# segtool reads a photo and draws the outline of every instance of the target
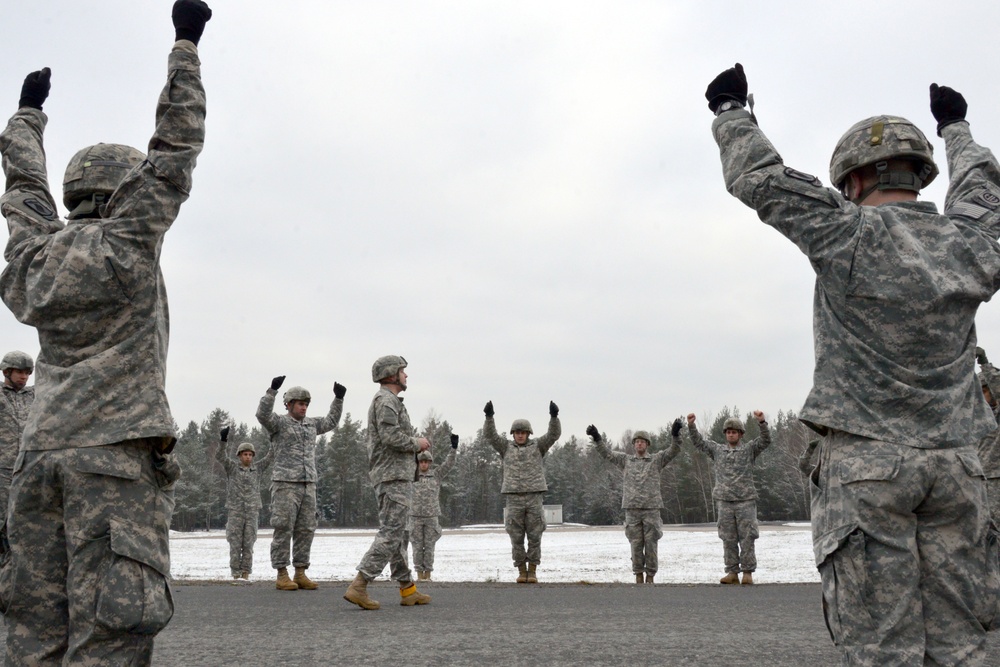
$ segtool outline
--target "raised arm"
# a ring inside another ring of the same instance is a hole
[[[671,440],[667,449],[661,452],[660,465],[661,469],[669,463],[680,453],[682,441],[680,435],[682,424],[681,419],[677,418],[672,424],[671,429]]]
[[[231,474],[236,465],[236,461],[232,457],[228,444],[228,436],[231,428],[227,426],[220,430],[220,441],[216,450],[216,460],[223,468],[227,476]]]
[[[485,420],[483,430],[483,437],[497,452],[501,457],[505,456],[509,444],[506,438],[501,436],[497,431],[494,419],[494,410],[492,401],[489,401],[484,408]]]
[[[436,468],[437,476],[442,479],[449,474],[455,464],[457,452],[458,436],[453,434],[451,436],[452,446],[444,462]]]
[[[559,408],[554,402],[550,401],[549,408],[550,417],[547,432],[537,440],[537,444],[540,451],[543,455],[554,445],[561,435],[561,424],[558,418]]]
[[[335,399],[331,404],[328,414],[316,422],[317,434],[322,434],[333,430],[339,422],[343,410],[344,398],[346,394],[346,387],[336,382],[334,388]]]
[[[595,448],[598,454],[620,468],[624,469],[627,459],[627,455],[623,452],[612,450],[607,446],[596,426],[593,424],[587,427],[586,432],[593,440]]]
[[[695,423],[695,415],[691,413],[687,415],[687,419],[689,434],[693,446],[707,455],[712,459],[716,458],[714,450],[710,445],[702,436]]]
[[[756,410],[753,414],[757,420],[760,431],[760,436],[752,441],[751,445],[753,458],[755,459],[765,450],[771,445],[771,438],[768,425],[762,411]]]
[[[254,462],[262,473],[266,471],[269,466],[273,463],[275,448],[273,444],[268,444],[266,453],[260,456],[261,457]]]
[[[270,435],[274,435],[279,429],[280,423],[278,416],[274,414],[273,408],[277,391],[284,382],[285,376],[278,376],[272,379],[271,385],[260,400],[256,414],[256,418],[261,425]]]

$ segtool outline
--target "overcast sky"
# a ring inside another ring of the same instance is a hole
[[[946,165],[928,105],[928,83],[948,84],[966,95],[973,134],[982,145],[1000,147],[1000,85],[995,48],[1000,4],[993,2],[768,2],[434,2],[210,0],[214,15],[199,46],[208,101],[207,140],[195,173],[193,193],[166,238],[162,259],[172,318],[167,388],[176,422],[201,421],[216,406],[253,425],[257,400],[276,374],[311,390],[313,416],[326,410],[335,380],[347,385],[346,410],[363,421],[374,390],[369,368],[380,354],[401,354],[410,361],[406,406],[417,424],[433,410],[466,438],[482,425],[482,405],[492,398],[500,425],[522,416],[543,429],[550,399],[560,404],[564,439],[594,423],[614,438],[631,429],[655,429],[692,410],[701,417],[724,408],[799,411],[812,382],[812,273],[805,256],[725,191],[704,93],[708,81],[738,60],[744,64],[760,123],[789,165],[828,180],[829,154],[840,135],[858,119],[884,112],[906,116],[925,130]],[[169,0],[7,3],[0,101],[13,114],[24,74],[47,65],[53,69],[46,138],[50,180],[58,201],[65,164],[78,148],[101,141],[146,147],[173,37]],[[38,353],[37,335],[1,309],[0,347]],[[979,310],[979,341],[1000,360],[1000,313],[993,302]],[[941,205],[948,180],[944,174],[924,194]]]

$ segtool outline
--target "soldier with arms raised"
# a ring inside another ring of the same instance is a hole
[[[430,449],[417,454],[418,473],[413,486],[413,502],[408,533],[412,545],[414,567],[418,572],[418,580],[430,580],[433,569],[435,546],[442,533],[439,520],[441,481],[451,470],[455,462],[459,439],[458,435],[450,434],[451,448],[446,459],[441,465],[432,468],[433,456]]]
[[[230,550],[230,563],[232,578],[237,581],[247,581],[252,571],[254,545],[257,539],[260,510],[262,506],[260,491],[261,479],[273,460],[273,446],[257,461],[254,444],[245,441],[238,446],[234,458],[228,450],[229,425],[220,430],[220,441],[216,451],[216,461],[222,466],[227,478],[226,508],[227,512],[226,535]]]

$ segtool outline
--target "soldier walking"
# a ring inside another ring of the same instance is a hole
[[[439,466],[432,468],[433,458],[431,450],[422,451],[417,456],[418,471],[416,480],[413,485],[413,501],[408,533],[413,549],[414,568],[418,571],[418,580],[430,581],[433,569],[435,546],[442,533],[439,521],[440,509],[440,494],[441,482],[451,470],[455,462],[459,439],[458,435],[450,434],[451,449],[445,461]]]
[[[819,179],[788,167],[745,108],[749,86],[741,64],[720,73],[706,90],[727,189],[804,252],[816,274],[814,304],[815,381],[799,417],[823,437],[812,495],[813,548],[823,583],[824,609],[832,638],[850,664],[977,665],[985,661],[985,632],[999,619],[996,534],[991,535],[984,474],[975,446],[997,427],[974,376],[976,338],[975,319],[979,305],[993,296],[1000,285],[1000,165],[990,151],[975,143],[965,118],[968,105],[960,92],[932,83],[929,107],[947,150],[950,181],[943,215],[932,202],[918,202],[918,193],[939,175],[930,142],[916,126],[899,116],[877,116],[855,123],[837,143],[830,161],[830,179],[836,190],[825,188]]]
[[[370,478],[375,490],[379,511],[379,529],[372,544],[357,567],[358,573],[344,595],[344,599],[368,610],[380,609],[380,603],[368,596],[367,587],[389,564],[391,578],[398,582],[402,606],[422,605],[431,602],[431,597],[418,591],[407,562],[406,531],[411,508],[413,480],[416,472],[415,455],[429,450],[431,445],[427,438],[416,436],[400,394],[407,389],[406,361],[402,356],[388,355],[377,359],[372,366],[372,379],[381,386],[373,399],[368,413],[367,438]]]
[[[270,555],[272,567],[277,571],[276,588],[280,590],[315,590],[319,586],[306,575],[310,562],[311,547],[317,526],[317,507],[315,447],[317,437],[336,428],[342,413],[346,387],[336,382],[333,389],[335,397],[326,416],[318,420],[305,416],[312,398],[304,387],[295,386],[288,389],[281,398],[287,413],[279,416],[272,411],[277,391],[285,381],[285,376],[276,376],[260,401],[255,417],[270,436],[274,465],[271,487],[271,522],[273,533]],[[294,578],[289,577],[287,568],[290,558],[295,570]]]
[[[680,453],[680,437],[681,421],[677,418],[671,428],[671,442],[667,449],[650,456],[648,449],[652,443],[652,438],[647,431],[636,431],[633,436],[634,455],[619,451],[613,451],[608,448],[595,425],[588,426],[586,432],[593,440],[599,454],[624,471],[622,507],[625,511],[625,532],[631,546],[632,565],[636,584],[653,583],[658,569],[658,543],[663,534],[660,511],[663,507],[660,484],[660,475],[664,467]]]
[[[528,419],[517,419],[513,421],[510,432],[513,437],[513,443],[496,431],[493,403],[489,401],[484,408],[485,418],[483,437],[501,456],[503,467],[503,478],[501,492],[505,498],[505,528],[511,540],[513,564],[518,570],[517,583],[537,583],[537,567],[541,558],[540,539],[546,527],[543,505],[544,494],[547,490],[543,458],[561,435],[561,425],[558,417],[559,407],[550,400],[549,409],[550,418],[547,433],[536,440],[529,437],[533,432]]]
[[[63,193],[71,224],[60,221],[47,181],[43,134],[48,117],[41,110],[51,88],[48,68],[27,75],[18,107],[0,138],[7,189],[0,202],[9,230],[0,295],[19,321],[37,329],[40,346],[35,402],[28,415],[11,485],[8,530],[10,551],[0,558],[0,602],[7,630],[7,665],[149,665],[155,636],[168,623],[174,610],[169,585],[169,526],[179,468],[170,453],[177,439],[164,388],[168,339],[168,304],[159,262],[165,235],[191,191],[193,170],[204,140],[205,101],[197,45],[212,10],[201,0],[176,0],[171,11],[176,40],[168,58],[168,78],[157,103],[155,128],[146,156],[127,145],[99,144],[79,151],[68,165]],[[100,90],[103,96],[113,95],[115,81]]]
[[[247,581],[252,571],[254,545],[257,539],[260,510],[262,506],[260,491],[261,479],[273,460],[273,446],[259,460],[255,460],[255,446],[249,442],[241,443],[237,448],[235,458],[227,451],[230,427],[226,426],[220,432],[220,443],[216,450],[216,460],[224,469],[227,479],[226,507],[227,511],[226,538],[230,548],[230,563],[232,578],[237,581]]]
[[[748,443],[742,441],[745,430],[741,421],[734,418],[726,419],[723,425],[726,444],[704,439],[695,424],[695,416],[692,412],[686,417],[693,446],[707,455],[713,462],[715,481],[713,492],[716,508],[719,538],[723,540],[725,575],[719,583],[753,585],[753,573],[756,569],[755,541],[759,535],[756,507],[757,492],[754,484],[753,469],[757,457],[770,446],[771,440],[768,426],[761,411],[753,411],[762,435]],[[742,581],[737,577],[742,571]]]
[[[34,387],[26,386],[34,368],[34,361],[31,356],[24,352],[15,350],[5,354],[0,362],[0,369],[4,377],[2,393],[3,399],[0,403],[0,534],[5,533],[9,494],[13,471],[29,409],[35,397]]]

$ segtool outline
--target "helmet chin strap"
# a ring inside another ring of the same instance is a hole
[[[907,190],[919,193],[923,185],[923,179],[930,173],[930,167],[925,164],[921,174],[916,174],[910,171],[888,171],[888,163],[884,161],[875,164],[877,178],[875,183],[862,191],[859,195],[851,199],[852,203],[859,205],[871,194],[876,190]]]
[[[106,197],[105,193],[94,193],[91,197],[80,202],[68,216],[69,220],[100,217],[99,209],[105,203]]]

